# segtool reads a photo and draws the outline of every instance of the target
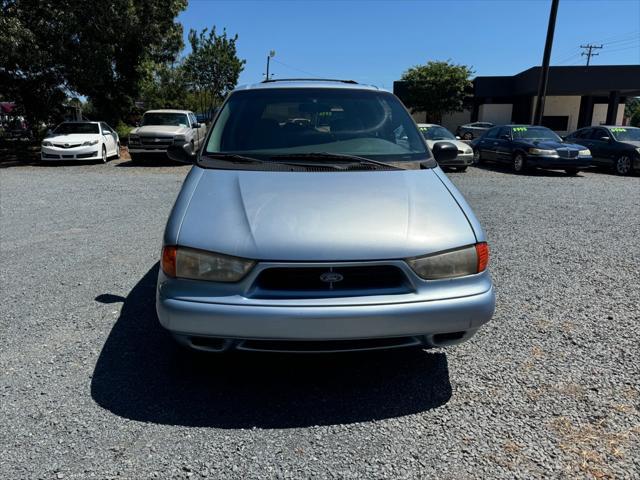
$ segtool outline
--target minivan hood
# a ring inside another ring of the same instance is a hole
[[[342,172],[332,173],[244,171],[203,169],[182,220],[177,244],[240,257],[263,260],[300,261],[339,261],[393,259],[419,256],[476,242],[475,235],[466,217],[453,197],[432,169],[392,171]]]

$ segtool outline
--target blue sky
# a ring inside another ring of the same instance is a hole
[[[262,80],[269,49],[277,51],[271,70],[277,78],[308,77],[348,78],[390,89],[406,68],[432,60],[447,60],[472,66],[477,75],[511,75],[541,63],[551,0],[464,0],[438,1],[420,0],[406,1],[366,0],[344,1],[190,0],[189,7],[178,17],[185,30],[185,39],[190,28],[200,29],[213,26],[239,36],[237,44],[240,57],[248,61],[239,83],[250,83]],[[580,65],[586,63],[578,45],[590,42],[605,45],[592,59],[592,65],[619,64],[640,64],[640,0],[560,0],[551,65]]]

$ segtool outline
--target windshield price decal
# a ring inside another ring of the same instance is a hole
[[[628,131],[624,128],[611,128],[610,130],[615,133],[618,132],[624,132]]]
[[[428,131],[428,127],[419,127],[419,129],[421,132],[425,132]]]
[[[515,132],[524,132],[528,130],[526,127],[514,127],[512,130]]]

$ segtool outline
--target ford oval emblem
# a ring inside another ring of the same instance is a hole
[[[340,273],[334,272],[324,272],[324,273],[320,275],[320,279],[322,282],[329,283],[333,283],[342,281],[344,277]]]

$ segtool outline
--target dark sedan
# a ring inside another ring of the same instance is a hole
[[[588,147],[592,153],[594,165],[603,166],[611,168],[619,175],[630,175],[633,171],[640,172],[640,128],[625,126],[598,126],[583,128],[567,136],[566,140]]]
[[[582,145],[564,142],[555,132],[545,127],[522,125],[507,125],[494,127],[485,133],[482,137],[472,142],[475,163],[490,161],[509,165],[516,173],[522,173],[531,168],[561,169],[570,175],[574,175],[580,170],[590,168],[592,159],[591,152]]]

